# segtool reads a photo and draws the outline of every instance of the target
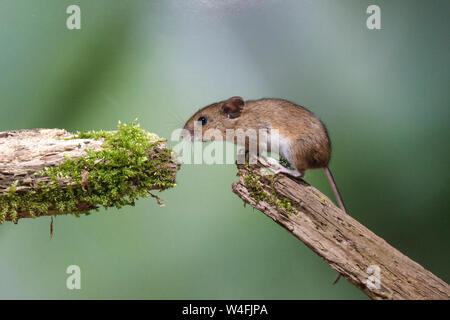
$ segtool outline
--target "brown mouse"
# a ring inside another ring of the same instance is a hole
[[[270,164],[276,168],[275,173],[285,173],[297,177],[303,177],[305,170],[310,169],[323,168],[326,174],[335,196],[342,210],[346,212],[344,204],[332,175],[328,167],[331,155],[331,145],[327,130],[321,120],[310,111],[303,107],[282,99],[266,98],[258,100],[250,100],[244,101],[242,97],[235,96],[223,101],[211,104],[197,111],[186,123],[184,128],[192,141],[194,137],[194,124],[201,125],[201,138],[204,142],[209,140],[205,133],[212,128],[222,133],[222,137],[226,137],[226,129],[243,130],[251,129],[258,130],[265,130],[270,134],[270,130],[277,129],[279,134],[279,155],[288,161],[295,170],[291,170],[283,166],[276,160],[271,158],[267,159]],[[247,150],[249,141],[245,141]],[[270,146],[266,149],[270,152]],[[235,138],[232,142],[237,143]]]

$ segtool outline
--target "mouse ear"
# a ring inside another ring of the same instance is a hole
[[[245,103],[242,97],[236,96],[234,96],[225,101],[223,105],[222,106],[222,111],[226,114],[229,119],[233,119],[239,117],[243,108]]]

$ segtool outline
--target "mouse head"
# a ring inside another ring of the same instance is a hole
[[[184,127],[188,136],[185,135],[184,138],[200,140],[200,139],[204,141],[211,140],[208,136],[214,129],[219,131],[225,139],[225,130],[233,127],[233,120],[236,120],[240,116],[245,104],[244,99],[238,96],[234,96],[226,100],[208,105],[195,113],[186,123]],[[217,139],[216,135],[214,139]]]

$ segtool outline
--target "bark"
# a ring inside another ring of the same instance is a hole
[[[450,299],[450,286],[442,280],[403,254],[336,206],[322,193],[302,180],[297,180],[282,174],[276,175],[274,180],[270,176],[261,159],[257,164],[247,166],[238,164],[239,182],[233,183],[232,190],[246,203],[259,210],[272,219],[301,241],[323,259],[351,283],[361,290],[372,299]],[[269,196],[275,194],[280,199],[288,199],[292,206],[290,214],[281,206],[272,201],[264,200],[254,191],[260,187]],[[249,184],[245,178],[252,175],[258,178],[256,187]]]

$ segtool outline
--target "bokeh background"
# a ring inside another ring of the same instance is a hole
[[[450,1],[434,1],[232,0],[138,1],[0,0],[0,130],[42,127],[57,127],[69,130],[114,129],[118,120],[129,122],[138,117],[142,127],[167,138],[200,106],[235,95],[250,99],[277,96],[311,108],[327,124],[334,148],[331,166],[351,215],[407,255],[446,281],[450,282],[449,162],[449,18]],[[178,173],[178,187],[161,193],[167,207],[159,208],[153,199],[140,200],[135,207],[104,210],[79,218],[68,216],[55,218],[55,238],[49,239],[49,218],[20,221],[18,225],[6,223],[0,227],[0,299],[91,299],[365,299],[364,295],[344,280],[332,287],[336,273],[309,249],[264,215],[247,207],[230,190],[236,171],[233,165],[184,165]],[[72,264],[80,265],[82,275],[82,290],[66,289],[66,267]],[[66,9],[71,3],[81,6],[82,30],[66,29]],[[371,3],[381,6],[382,30],[368,30],[366,9]],[[334,199],[322,171],[309,171],[305,179]]]

